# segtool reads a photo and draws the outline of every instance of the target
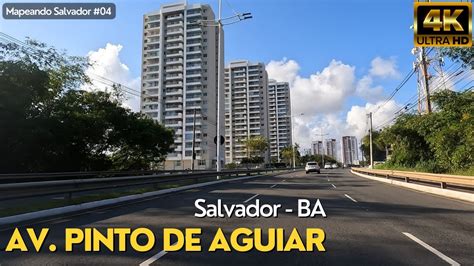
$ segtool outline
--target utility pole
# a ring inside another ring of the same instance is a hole
[[[369,135],[370,141],[370,168],[373,169],[373,142],[372,133],[373,129],[372,122],[372,112],[369,113],[370,127]]]
[[[196,109],[194,109],[193,122],[193,131],[192,148],[192,163],[191,170],[194,171],[195,165],[195,157],[196,159],[195,147],[196,123]]]
[[[424,83],[426,102],[426,110],[428,114],[432,112],[431,105],[430,96],[429,85],[428,66],[426,58],[426,52],[424,47],[422,47],[421,50],[421,60],[423,75],[424,79]]]

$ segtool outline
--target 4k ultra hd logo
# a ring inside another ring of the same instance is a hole
[[[414,5],[414,45],[420,47],[422,46],[467,47],[472,47],[472,3],[464,2],[416,2]]]

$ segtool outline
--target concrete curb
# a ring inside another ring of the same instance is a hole
[[[259,175],[255,176],[249,176],[233,178],[222,180],[201,183],[174,188],[167,189],[126,196],[79,204],[38,211],[0,218],[0,226],[3,226],[18,223],[39,219],[76,212],[122,203],[129,201],[137,200],[155,196],[179,192],[191,189],[213,185],[234,181],[246,180],[253,178],[261,177],[264,175]],[[278,173],[274,175],[280,175]]]
[[[390,184],[403,187],[412,189],[432,194],[438,195],[470,202],[474,204],[474,194],[465,192],[450,190],[416,184],[403,182],[401,181],[372,176],[355,172],[355,171],[351,170],[351,173],[369,179]]]

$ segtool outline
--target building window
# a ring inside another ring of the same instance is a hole
[[[198,160],[198,165],[201,166],[205,166],[206,165],[206,161],[204,160]]]

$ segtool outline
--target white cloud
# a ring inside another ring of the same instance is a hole
[[[96,51],[91,51],[87,54],[89,61],[92,65],[86,70],[86,74],[90,76],[93,80],[93,86],[95,89],[104,90],[110,89],[110,86],[105,85],[104,82],[110,84],[112,83],[103,79],[103,82],[97,81],[98,77],[99,76],[121,84],[131,89],[123,88],[123,91],[133,89],[133,96],[129,93],[124,93],[125,99],[123,105],[138,113],[140,106],[140,98],[138,97],[140,89],[140,77],[132,77],[130,70],[127,65],[121,62],[120,57],[120,52],[123,48],[123,46],[119,44],[118,45],[107,43],[104,48],[100,48]]]
[[[384,127],[390,125],[390,121],[394,118],[396,112],[402,107],[393,100],[387,101],[389,102],[382,101],[375,103],[377,104],[368,103],[364,106],[352,106],[346,117],[347,130],[351,132],[351,135],[355,136],[359,139],[366,135],[370,125],[367,124],[367,114],[373,111],[373,126],[374,130],[381,126]]]
[[[271,61],[266,68],[270,78],[279,81],[284,81],[289,82],[291,87],[292,113],[295,114],[304,113],[306,117],[315,115],[321,113],[330,113],[341,109],[345,99],[352,94],[354,90],[355,73],[355,68],[351,66],[344,64],[340,61],[332,60],[329,65],[320,72],[313,74],[307,79],[298,75],[299,65],[293,60],[288,60],[284,59],[281,61]]]
[[[366,75],[357,82],[356,91],[357,95],[362,98],[370,102],[375,102],[380,100],[384,98],[383,91],[383,87],[379,85],[375,86],[373,86],[373,79],[370,75]]]
[[[296,61],[292,60],[287,60],[286,58],[282,58],[284,59],[280,61],[271,61],[266,65],[266,69],[270,78],[275,79],[278,81],[285,82],[289,82],[291,86],[292,85],[300,69],[300,67]]]
[[[375,57],[371,62],[371,69],[369,70],[369,74],[374,77],[387,78],[399,78],[400,76],[396,62],[395,58],[393,57],[392,57],[388,59],[384,59],[380,57]]]
[[[366,134],[367,113],[375,111],[379,106],[383,106],[373,115],[373,122],[374,128],[381,125],[394,116],[395,112],[402,107],[392,100],[384,104],[383,87],[375,84],[375,78],[397,78],[399,74],[393,58],[387,60],[377,57],[372,62],[370,71],[358,81],[355,75],[355,67],[333,59],[322,71],[315,73],[306,78],[299,75],[300,67],[296,61],[285,59],[278,61],[272,61],[266,66],[270,78],[280,81],[286,81],[290,83],[292,110],[293,114],[304,113],[304,116],[293,117],[295,140],[302,149],[309,148],[312,141],[321,139],[321,127],[324,134],[329,134],[324,138],[335,138],[338,142],[338,157],[341,137],[345,135],[352,135],[360,139]],[[357,96],[369,101],[363,106],[353,105],[348,111],[344,112],[344,104],[351,96]]]

